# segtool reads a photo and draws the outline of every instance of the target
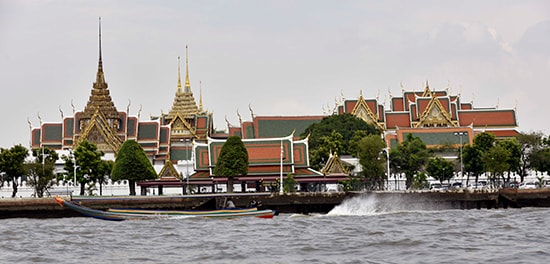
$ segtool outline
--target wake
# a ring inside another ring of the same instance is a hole
[[[368,215],[375,215],[396,213],[416,211],[431,211],[439,209],[433,204],[417,201],[410,200],[411,197],[404,197],[400,195],[385,195],[374,193],[368,193],[345,200],[330,211],[326,215],[346,215],[344,216],[353,215],[361,216]]]

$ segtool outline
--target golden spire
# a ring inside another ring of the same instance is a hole
[[[114,125],[118,128],[118,124],[120,116],[111,98],[110,93],[108,89],[108,85],[105,81],[102,63],[101,19],[99,16],[99,53],[98,68],[95,82],[93,84],[93,88],[87,104],[84,109],[84,113],[81,115],[81,119],[91,119],[95,111],[99,108],[102,113],[107,119],[112,121]],[[74,106],[73,109],[74,112]]]
[[[189,82],[188,59],[188,47],[186,44],[186,69],[185,86],[185,93],[191,93],[190,80]]]
[[[183,91],[181,89],[180,63],[178,63],[178,88],[174,100],[173,105],[171,109],[165,119],[167,123],[173,122],[177,116],[184,119],[192,119],[198,112],[199,114],[199,109],[196,103],[192,93],[189,80],[188,65],[188,59],[187,44],[186,46],[186,72],[185,83]],[[188,122],[183,120],[181,121]]]
[[[102,58],[101,39],[101,17],[99,17],[99,55],[98,66],[98,70],[96,78],[96,83],[99,85],[105,83],[103,70],[102,63]],[[100,88],[107,88],[105,87],[97,87]]]
[[[177,93],[181,93],[182,91],[181,86],[182,88],[181,83],[180,66],[180,58],[178,55],[178,74],[177,89]]]

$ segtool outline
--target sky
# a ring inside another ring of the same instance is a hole
[[[30,126],[38,127],[41,122],[61,122],[61,114],[72,117],[74,108],[80,112],[87,103],[97,71],[98,57],[98,21],[101,16],[103,65],[111,96],[118,110],[138,115],[142,121],[171,109],[177,86],[178,55],[182,58],[182,79],[185,73],[185,53],[188,45],[190,82],[197,104],[202,93],[203,107],[212,113],[216,130],[226,130],[226,121],[237,126],[239,113],[244,121],[251,120],[251,110],[256,116],[322,115],[334,107],[341,98],[357,99],[359,95],[388,103],[390,96],[400,96],[403,88],[408,91],[422,91],[427,81],[431,89],[440,90],[448,89],[452,95],[460,94],[463,102],[473,101],[475,107],[517,108],[518,131],[550,133],[549,115],[550,111],[550,1],[469,0],[461,1],[344,1],[306,0],[162,1],[60,1],[56,0],[30,1],[0,0],[0,147],[7,148],[20,144],[28,147],[30,142]]]

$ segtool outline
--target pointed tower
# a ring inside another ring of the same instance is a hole
[[[112,100],[108,89],[108,85],[105,81],[102,62],[101,31],[101,17],[99,20],[99,53],[98,68],[95,81],[88,102],[83,111],[76,114],[75,141],[75,147],[85,139],[97,145],[98,149],[108,152],[113,152],[117,153],[122,143],[122,139],[116,134],[120,129],[121,121],[121,117]]]
[[[105,81],[102,62],[101,32],[101,18],[99,21],[99,53],[98,68],[96,76],[96,80],[93,84],[93,88],[86,106],[81,116],[80,127],[82,131],[97,110],[103,114],[113,129],[118,130],[119,128],[119,124],[120,116],[112,100],[108,89],[108,85]]]
[[[189,70],[187,45],[186,48],[186,68],[185,83],[183,91],[181,86],[180,63],[178,57],[178,85],[174,100],[173,105],[171,109],[166,117],[169,120],[174,120],[177,115],[180,114],[186,118],[192,118],[192,116],[199,113],[199,109],[195,101],[191,87],[189,79]]]
[[[178,59],[178,76],[177,87],[175,96],[172,107],[168,114],[164,116],[164,123],[171,125],[171,137],[173,141],[178,141],[183,138],[197,138],[201,137],[196,134],[196,125],[197,115],[201,115],[205,114],[200,110],[195,101],[191,88],[189,77],[188,47],[186,45],[186,58],[185,83],[183,89],[181,84],[180,63],[179,56]]]

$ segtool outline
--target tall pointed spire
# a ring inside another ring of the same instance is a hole
[[[120,127],[121,115],[117,110],[112,100],[108,89],[108,85],[105,81],[102,62],[101,16],[99,19],[99,39],[99,54],[97,75],[88,101],[83,111],[74,122],[79,125],[79,134],[75,134],[74,143],[76,145],[80,144],[83,140],[87,140],[97,145],[98,149],[118,152],[119,149],[123,142],[118,134]]]
[[[107,88],[107,86],[105,83],[104,75],[103,71],[102,60],[102,52],[101,41],[102,43],[101,36],[101,17],[99,17],[99,52],[98,69],[96,77],[96,81],[97,87],[94,84],[94,88]],[[103,87],[103,84],[105,84],[105,87]]]
[[[185,93],[191,93],[191,88],[189,79],[189,75],[188,56],[188,47],[186,44],[186,69],[185,86]]]
[[[99,17],[99,30],[98,39],[99,43],[98,48],[99,52],[98,67],[96,75],[96,79],[93,84],[93,88],[87,104],[85,107],[84,112],[82,118],[88,119],[93,116],[97,109],[108,119],[112,119],[115,124],[120,117],[118,112],[112,101],[109,90],[108,89],[108,85],[105,80],[102,62],[102,46],[101,21],[101,17]]]
[[[178,55],[178,76],[177,89],[177,93],[181,93],[182,91],[181,81],[180,66],[180,58]]]
[[[173,122],[178,115],[184,118],[189,120],[193,119],[193,116],[199,113],[199,109],[196,103],[192,93],[189,79],[188,62],[188,47],[186,44],[186,71],[185,82],[183,91],[182,92],[181,85],[180,64],[178,56],[178,87],[175,96],[172,108],[168,114],[165,118],[167,123]]]

